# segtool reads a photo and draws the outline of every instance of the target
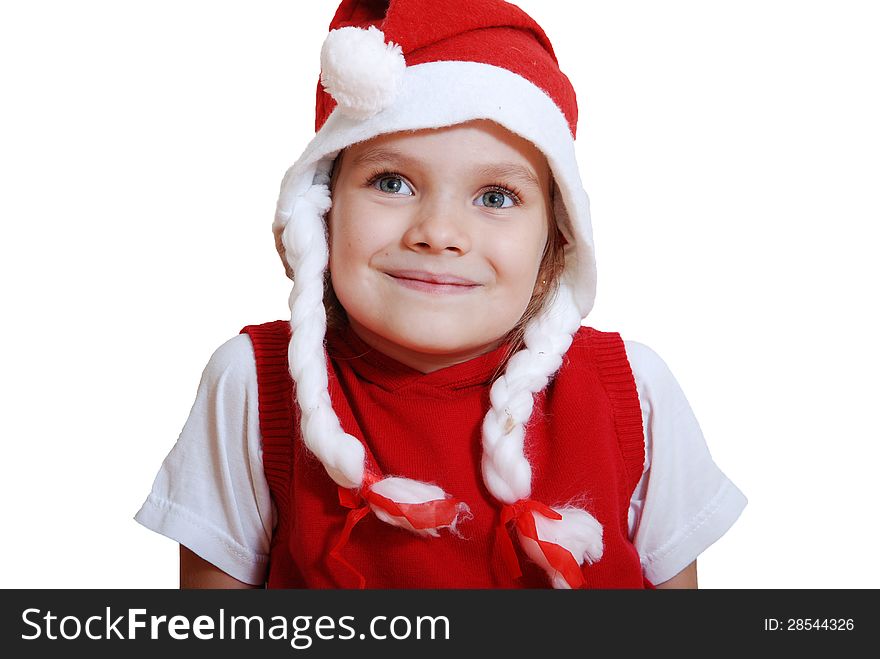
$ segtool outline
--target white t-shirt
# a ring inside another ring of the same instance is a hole
[[[163,463],[151,491],[135,519],[148,528],[173,539],[240,581],[257,585],[265,582],[270,544],[276,517],[262,463],[256,367],[250,336],[240,333],[217,349],[204,370],[190,415],[177,441]],[[731,527],[747,503],[745,496],[714,464],[695,416],[675,378],[660,357],[644,344],[626,341],[625,346],[636,383],[645,432],[646,452],[643,475],[632,496],[629,512],[629,536],[639,554],[646,577],[656,585],[676,575]]]

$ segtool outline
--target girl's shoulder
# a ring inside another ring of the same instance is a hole
[[[579,372],[594,372],[607,384],[617,387],[621,386],[620,374],[627,372],[631,373],[642,415],[646,417],[653,411],[669,410],[673,413],[688,406],[687,399],[676,378],[664,359],[652,348],[641,342],[622,338],[618,332],[600,330],[585,326],[577,331],[565,358],[567,368],[562,369],[572,377],[578,377]]]
[[[650,347],[640,342],[625,339],[623,342],[627,358],[637,381],[651,382],[656,386],[666,386],[676,381],[666,362],[661,358],[659,354]]]
[[[286,346],[290,338],[289,321],[277,320],[255,325],[248,325],[242,328],[239,333],[220,345],[213,353],[204,371],[204,377],[210,381],[228,380],[232,383],[248,384],[257,380],[257,352],[276,351],[286,352]]]
[[[255,380],[256,374],[254,350],[252,342],[248,334],[243,333],[234,336],[219,346],[212,354],[204,370],[203,379],[214,382],[225,381],[229,384],[238,383],[243,384]]]
[[[677,389],[678,385],[668,365],[655,350],[641,342],[625,339],[617,332],[600,330],[587,326],[583,326],[574,334],[569,356],[576,359],[580,356],[590,355],[602,361],[610,359],[623,360],[628,364],[639,389],[639,394],[670,389]]]
[[[643,413],[646,417],[653,412],[664,411],[673,416],[686,409],[690,414],[690,406],[686,396],[674,374],[664,359],[650,347],[638,341],[625,340],[624,344],[628,361],[632,372]]]

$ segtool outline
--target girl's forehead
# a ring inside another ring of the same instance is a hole
[[[549,167],[542,152],[530,142],[492,121],[478,120],[441,128],[388,133],[352,145],[344,151],[344,161],[347,166],[375,165],[393,163],[416,165],[422,163],[439,162],[460,167],[468,165],[483,169],[493,167],[518,166],[531,171],[532,176],[540,180],[546,180],[549,175]]]
[[[379,144],[395,144],[403,147],[410,144],[419,145],[435,142],[439,143],[464,145],[468,143],[503,146],[515,150],[538,151],[536,147],[522,137],[493,121],[487,120],[474,120],[443,127],[384,133],[348,147],[352,149],[368,147]]]

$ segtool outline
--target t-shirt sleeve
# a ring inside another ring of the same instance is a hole
[[[226,342],[215,351],[203,372],[192,409],[180,435],[158,472],[149,495],[135,518],[141,524],[176,541],[238,580],[254,585],[264,583],[275,514],[262,463],[256,370],[253,348],[249,336],[240,334]]]
[[[659,584],[675,576],[725,533],[737,519],[747,503],[746,497],[722,472],[713,461],[696,418],[680,386],[663,360],[650,348],[637,342],[625,341],[625,348],[635,379],[645,431],[645,462],[643,475],[633,494],[629,514],[631,538],[640,556],[645,575],[652,583]]]

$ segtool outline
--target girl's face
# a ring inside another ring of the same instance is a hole
[[[355,332],[363,341],[398,361],[423,372],[430,372],[493,350],[520,319],[534,291],[550,222],[550,170],[542,154],[530,143],[490,121],[474,121],[447,128],[385,135],[349,147],[337,160],[329,218],[331,279],[334,290]]]

